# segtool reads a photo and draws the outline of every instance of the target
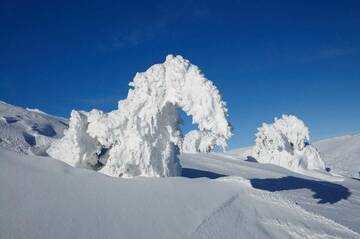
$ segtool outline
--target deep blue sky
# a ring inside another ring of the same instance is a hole
[[[234,126],[234,136],[230,143],[230,148],[252,144],[257,127],[263,122],[271,122],[274,117],[284,113],[295,114],[304,120],[311,130],[313,140],[343,134],[360,132],[360,1],[195,1],[128,1],[32,1],[0,0],[0,99],[15,105],[37,108],[53,114],[68,117],[72,108],[87,110],[97,108],[107,111],[115,109],[118,100],[127,97],[128,85],[137,71],[143,71],[153,64],[162,62],[167,54],[180,54],[201,68],[204,73],[219,88],[228,104],[231,122]]]

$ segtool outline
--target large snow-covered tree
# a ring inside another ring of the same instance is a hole
[[[168,55],[164,64],[156,64],[143,73],[137,73],[133,81],[129,84],[132,88],[128,91],[128,97],[124,100],[119,101],[118,109],[108,113],[95,110],[88,112],[81,112],[73,111],[70,120],[70,127],[63,138],[52,145],[48,152],[53,157],[66,162],[74,166],[97,169],[101,167],[100,172],[113,176],[131,177],[136,176],[150,176],[159,177],[180,175],[181,167],[178,157],[180,147],[183,141],[182,135],[178,127],[180,121],[177,111],[178,107],[191,117],[194,123],[198,124],[199,132],[206,132],[206,136],[209,140],[206,144],[206,148],[211,148],[216,145],[226,148],[227,140],[232,136],[230,124],[227,119],[227,108],[217,88],[201,72],[199,68],[180,56]]]
[[[302,120],[298,119],[296,116],[288,115],[284,115],[279,119],[275,118],[275,122],[272,124],[263,123],[262,127],[258,128],[258,131],[256,135],[256,144],[252,150],[251,156],[257,160],[258,162],[275,164],[280,166],[294,170],[325,170],[325,165],[316,148],[309,144],[309,131]]]

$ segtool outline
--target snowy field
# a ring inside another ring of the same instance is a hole
[[[69,120],[49,115],[37,109],[25,109],[0,102],[0,239],[91,238],[180,238],[232,238],[360,238],[360,135],[348,136],[324,140],[311,145],[309,131],[303,121],[295,116],[287,115],[259,127],[256,135],[255,146],[230,151],[226,153],[205,153],[217,146],[225,148],[228,140],[232,135],[232,128],[229,122],[226,105],[216,87],[201,72],[197,67],[181,57],[168,55],[164,63],[154,65],[144,72],[136,74],[126,99],[119,101],[119,107],[111,112],[93,111],[73,111]],[[180,119],[176,113],[179,107],[200,127],[184,135],[178,128]]]
[[[331,166],[332,170],[340,174],[360,178],[360,133],[355,135],[350,135],[332,138],[315,142],[314,144],[322,153],[322,155],[328,165]]]
[[[48,156],[35,156],[47,154],[44,150],[53,140],[62,136],[62,130],[67,127],[68,120],[48,115],[38,110],[23,109],[2,102],[1,114],[0,178],[0,239],[79,238],[250,238],[360,238],[360,181],[357,177],[360,166],[358,158],[360,147],[360,135],[340,137],[321,141],[314,144],[319,149],[327,167],[330,167],[333,174],[308,172],[308,175],[300,174],[275,165],[247,161],[251,147],[230,151],[226,153],[210,153],[182,154],[180,159],[183,169],[180,177],[156,178],[140,177],[129,179],[112,177],[90,170],[72,167]],[[32,141],[27,140],[31,135]]]
[[[277,166],[248,162],[227,154],[184,154],[181,158],[183,167],[182,177],[121,179],[107,176],[90,170],[73,168],[62,162],[46,157],[21,155],[1,148],[0,153],[0,239],[15,238],[145,238],[360,238],[360,181],[346,177],[341,180],[335,176],[332,181],[326,181],[294,173]]]
[[[360,239],[360,27],[360,1],[212,1],[42,1],[40,5],[27,1],[0,0],[0,63],[0,239]]]

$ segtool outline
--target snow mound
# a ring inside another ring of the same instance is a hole
[[[211,148],[216,145],[225,148],[227,140],[231,137],[231,128],[227,120],[227,108],[217,88],[201,72],[199,68],[180,56],[168,55],[164,63],[154,65],[145,72],[136,74],[134,79],[129,85],[134,88],[129,90],[128,97],[124,100],[119,101],[118,109],[108,113],[95,110],[88,112],[79,112],[73,111],[70,120],[70,128],[62,139],[52,145],[48,152],[53,157],[66,162],[73,166],[97,169],[102,166],[100,172],[112,176],[132,177],[137,176],[150,176],[154,177],[177,176],[181,174],[181,166],[178,158],[179,150],[183,141],[182,135],[178,127],[179,119],[177,108],[181,109],[197,123],[201,132],[206,132],[206,137],[211,138],[204,147]]]
[[[309,144],[309,131],[303,121],[294,116],[288,115],[284,115],[279,119],[275,118],[275,122],[272,124],[263,123],[262,127],[258,128],[258,132],[256,135],[256,144],[252,150],[251,156],[261,163],[270,163],[296,171],[301,172],[305,170],[312,170],[325,171],[325,165],[319,153],[315,147]]]
[[[67,127],[67,120],[63,118],[52,116],[38,110],[25,109],[8,104],[4,102],[0,101],[0,146],[4,148],[24,154],[37,155],[46,155],[46,150],[54,140],[63,136],[63,132]]]

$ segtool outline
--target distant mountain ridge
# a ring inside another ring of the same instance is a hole
[[[64,131],[68,126],[68,120],[64,118],[53,116],[36,109],[26,109],[19,107],[0,101],[0,146],[7,149],[20,153],[34,155],[46,155],[46,150],[54,139],[62,137]]]

